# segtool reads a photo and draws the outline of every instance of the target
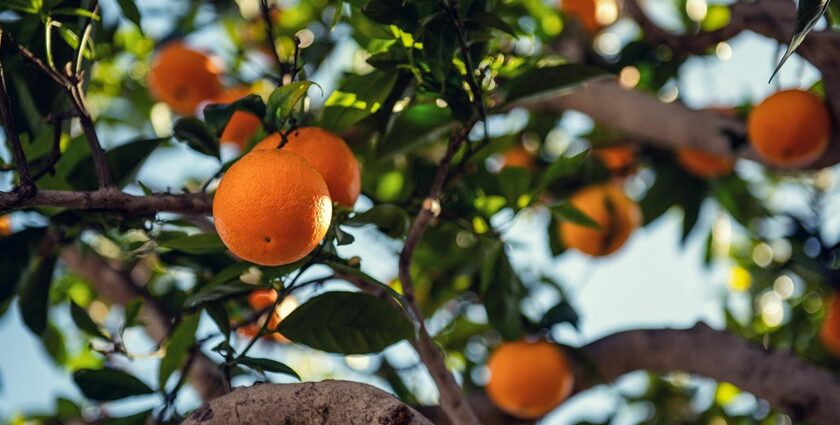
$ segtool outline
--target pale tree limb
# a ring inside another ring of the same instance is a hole
[[[433,425],[430,421],[388,393],[366,384],[344,381],[327,380],[315,383],[285,384],[259,384],[245,388],[238,388],[229,394],[206,403],[192,413],[182,425],[227,425],[234,424],[267,425],[283,424],[294,425],[329,424],[364,425]]]

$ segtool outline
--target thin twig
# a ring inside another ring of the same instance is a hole
[[[260,0],[260,7],[261,15],[265,25],[266,37],[266,43],[281,72],[285,65],[284,61],[280,58],[274,38],[274,27],[270,7],[267,0]],[[278,81],[279,85],[283,85],[282,74]]]
[[[91,37],[93,26],[93,17],[88,17],[84,26],[83,34],[80,40],[76,57],[75,68],[75,74],[77,75],[81,74],[85,48]],[[98,10],[98,0],[91,0],[88,9],[91,13],[91,16],[95,16]]]
[[[28,165],[16,127],[12,113],[12,107],[10,98],[6,89],[5,72],[2,63],[0,63],[0,114],[7,139],[10,142],[20,181],[19,192],[22,197],[28,197],[32,195],[37,191],[30,173]]]

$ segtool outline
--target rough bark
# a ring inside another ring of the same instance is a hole
[[[183,425],[229,425],[233,424],[270,425],[280,424],[295,425],[339,424],[346,425],[433,425],[430,421],[386,392],[366,384],[344,381],[329,380],[315,383],[285,384],[259,384],[245,388],[238,388],[229,394],[204,404],[190,415]]]
[[[118,212],[135,215],[150,214],[163,211],[196,214],[209,214],[212,208],[212,203],[210,197],[203,193],[175,194],[156,194],[145,196],[137,196],[128,194],[113,188],[88,192],[65,191],[51,190],[38,190],[34,195],[26,196],[13,192],[0,192],[0,212],[8,212],[29,207],[42,206],[60,207],[81,210],[97,210]]]

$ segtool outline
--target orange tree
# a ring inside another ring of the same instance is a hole
[[[534,422],[572,396],[636,370],[651,371],[648,390],[625,401],[650,408],[646,424],[840,422],[838,303],[831,288],[838,286],[838,245],[824,232],[827,168],[840,161],[840,143],[837,139],[840,38],[831,28],[808,34],[820,20],[829,2],[776,0],[699,3],[673,0],[683,32],[660,28],[635,0],[616,1],[384,0],[310,1],[190,1],[156,7],[129,0],[6,0],[0,4],[0,112],[7,150],[2,171],[13,177],[1,193],[0,305],[6,314],[15,301],[23,322],[57,363],[69,370],[84,399],[57,401],[56,411],[11,419],[15,423],[264,423],[501,424]],[[753,301],[747,315],[726,312],[726,329],[716,330],[701,323],[687,330],[628,330],[578,347],[560,346],[551,330],[579,322],[573,303],[551,279],[520,275],[493,217],[532,210],[550,214],[547,250],[557,257],[572,249],[598,258],[619,251],[634,231],[674,208],[683,211],[683,239],[691,232],[707,233],[706,260],[734,262],[732,288]],[[780,91],[760,103],[697,111],[655,95],[691,57],[707,55],[723,42],[747,31],[787,44],[794,21],[791,47],[821,73],[821,82],[810,89]],[[280,374],[297,379],[296,370],[254,347],[291,342],[308,353],[377,354],[404,340],[414,350],[439,393],[437,406],[421,406],[403,374],[385,359],[371,373],[389,393],[363,383],[340,381],[234,386]],[[180,182],[178,190],[149,187],[135,177],[149,156],[175,147],[217,159],[216,171]],[[397,273],[390,283],[375,279],[365,261],[345,254],[355,243],[353,227],[373,227]],[[568,109],[588,114],[597,123],[584,146],[561,152],[545,143],[549,132]],[[592,41],[619,18],[639,27],[638,36],[613,55],[601,54]],[[706,199],[716,203],[738,227],[726,234],[698,225],[699,209]],[[775,187],[807,194],[814,200],[805,211],[767,202]],[[720,381],[714,402],[696,402],[694,385],[677,371]],[[765,401],[747,414],[726,408],[727,399],[741,389]],[[153,353],[138,353],[126,345],[126,329],[142,328],[155,343]],[[127,414],[110,403],[139,395],[158,401],[152,409]],[[516,108],[527,112],[527,122],[513,130],[497,131],[492,121]],[[561,301],[542,311],[523,301],[548,287]],[[160,359],[157,377],[139,374],[130,360],[150,355]],[[315,74],[336,76],[336,88],[326,90],[309,79]],[[191,388],[205,404],[178,405],[179,395]],[[355,49],[356,59],[339,75],[334,66]],[[623,191],[629,178],[644,187],[632,199]],[[209,40],[225,53],[220,59],[198,47]],[[753,162],[747,177],[734,164]]]

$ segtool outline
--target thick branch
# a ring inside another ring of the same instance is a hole
[[[33,207],[60,207],[81,210],[99,210],[119,212],[140,215],[165,211],[170,212],[201,214],[208,214],[212,208],[212,202],[206,194],[200,193],[174,194],[156,194],[145,196],[134,196],[112,188],[88,192],[45,190],[38,191],[34,196],[26,196],[12,192],[0,192],[0,212],[7,212],[19,209]]]
[[[386,425],[433,425],[427,419],[389,394],[369,385],[345,381],[333,381],[329,380],[316,383],[286,384],[260,384],[245,388],[237,388],[231,393],[203,405],[194,412],[182,425],[224,425],[233,424],[272,425],[277,424],[304,425],[313,423],[359,425],[379,424]]]

